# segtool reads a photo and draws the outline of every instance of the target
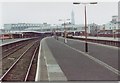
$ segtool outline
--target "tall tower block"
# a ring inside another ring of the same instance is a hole
[[[118,28],[120,28],[120,0],[118,3],[118,20],[119,24],[118,22]]]
[[[72,9],[71,16],[71,24],[75,24],[74,13]]]

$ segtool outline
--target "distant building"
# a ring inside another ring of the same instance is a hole
[[[118,3],[118,19],[120,22],[120,0]]]
[[[109,23],[105,24],[104,23],[105,30],[113,30],[118,29],[118,16],[112,16],[112,19]]]
[[[118,3],[118,27],[120,30],[120,0]]]
[[[93,36],[95,36],[99,33],[100,29],[100,25],[98,25],[94,23],[90,24],[88,26],[88,33],[89,33]]]
[[[119,33],[120,29],[120,23],[117,15],[113,16],[112,15],[112,20],[109,22],[101,26],[101,33],[106,34],[114,34],[112,33],[116,34]]]
[[[75,25],[74,13],[72,9],[71,16],[71,24]]]
[[[118,22],[118,16],[112,16],[112,22]]]
[[[4,29],[9,30],[12,28],[12,24],[4,24]]]
[[[16,24],[4,24],[4,28],[6,31],[25,31],[25,30],[38,30],[38,31],[41,30],[44,27],[44,28],[48,28],[49,27],[50,28],[50,24],[44,23],[43,24],[40,24],[40,23],[16,23]],[[38,30],[38,29],[40,29]]]
[[[43,23],[44,24],[39,24],[39,26],[33,26],[25,29],[25,31],[36,31],[40,32],[47,31],[52,31],[51,28],[51,24]]]

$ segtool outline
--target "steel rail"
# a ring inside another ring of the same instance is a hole
[[[11,54],[15,53],[15,52],[23,47],[24,46],[20,46],[19,48],[14,50],[14,51],[9,53],[1,58],[0,61],[7,57]]]
[[[5,79],[5,77],[12,69],[19,61],[25,54],[37,41],[35,41],[26,51],[22,54],[21,55],[13,64],[5,73],[5,75],[4,73],[0,79],[1,82],[4,77]]]
[[[28,78],[30,72],[33,62],[35,56],[39,47],[38,46],[35,50],[31,60],[30,64],[28,68],[27,73],[24,80],[26,82]]]
[[[15,46],[14,46],[3,51],[2,53],[6,52],[18,46],[22,45],[23,44],[19,44]]]
[[[14,53],[20,49],[24,46],[24,44],[27,45],[27,43],[26,43],[22,44],[21,44],[14,46],[14,48],[18,46],[20,46],[20,47],[16,49],[12,52],[8,53],[5,57],[4,55],[0,60],[0,61],[9,56],[9,55]],[[5,51],[8,51],[12,49],[12,48],[8,49]],[[1,55],[2,55],[2,54],[1,53]]]

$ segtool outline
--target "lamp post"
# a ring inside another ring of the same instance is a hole
[[[58,41],[58,35],[59,37],[58,32],[58,24],[56,27],[57,31],[56,36]]]
[[[64,42],[67,43],[67,31],[65,25],[66,21],[69,21],[71,19],[59,19],[59,21],[63,21],[64,23],[64,39],[65,37]]]
[[[113,36],[114,40],[116,37],[115,32],[116,34],[116,27],[114,27],[113,32]]]
[[[97,2],[91,2],[85,3],[73,2],[73,4],[83,4],[84,6],[85,18],[85,52],[88,52],[88,48],[87,37],[87,20],[86,9],[86,5],[89,4],[97,4]]]
[[[58,25],[57,24],[53,24],[55,25],[54,31],[55,30],[54,36],[56,37],[54,38],[58,40]]]

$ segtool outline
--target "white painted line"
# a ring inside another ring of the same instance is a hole
[[[48,66],[46,57],[44,56],[45,63],[47,67],[47,69],[48,81],[50,81],[50,76],[48,70]],[[44,52],[45,54],[45,51]]]
[[[45,63],[47,67],[47,69],[48,81],[50,81],[50,76],[48,70],[48,66],[47,59],[45,55],[45,51],[43,52],[44,54],[43,53],[44,57]],[[43,39],[44,41],[49,37],[47,37]]]
[[[64,43],[59,41],[60,43],[65,45],[66,46],[82,54],[86,56],[90,59],[94,61],[103,66],[114,73],[118,75],[120,75],[120,71],[107,64],[100,60],[86,53],[76,49],[66,44],[64,44]]]
[[[44,38],[40,41],[40,46],[38,56],[37,68],[36,72],[35,81],[39,81],[40,79],[40,73],[41,69],[40,66],[41,62],[40,64],[41,51],[41,47],[43,40],[44,40],[48,37]]]
[[[40,80],[39,79],[39,75],[40,77],[39,73],[40,69],[40,63],[41,51],[41,43],[40,41],[40,45],[38,57],[37,68],[35,80],[36,81]]]
[[[55,73],[60,72],[61,73],[62,72],[58,64],[47,64],[48,70],[48,72],[51,72],[49,73],[54,72],[52,73],[57,72]]]
[[[48,50],[43,52],[44,53],[44,57],[47,68],[48,81],[50,82],[51,81],[67,81],[67,79],[62,70],[58,64],[53,56],[53,55],[49,48],[46,44],[47,44],[45,40],[44,43],[43,43],[45,48],[47,48],[44,50]],[[48,37],[46,38],[50,38],[52,37]]]

